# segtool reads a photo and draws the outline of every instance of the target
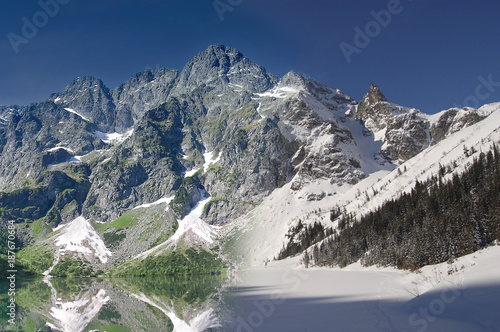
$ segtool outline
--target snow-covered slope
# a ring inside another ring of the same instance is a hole
[[[46,240],[56,248],[53,264],[43,274],[48,276],[52,270],[63,256],[75,253],[84,257],[88,261],[100,265],[105,264],[112,253],[106,246],[104,242],[88,220],[86,220],[83,216],[79,216],[71,222],[67,224],[61,225],[54,229],[53,235]]]
[[[488,151],[493,143],[500,143],[500,102],[482,107],[479,111],[491,113],[487,118],[478,123],[454,133],[438,143],[426,149],[414,157],[405,162],[392,172],[373,185],[371,191],[368,196],[362,195],[345,206],[347,212],[360,216],[378,207],[384,202],[412,189],[417,181],[424,181],[437,174],[440,168],[450,166],[453,171],[447,174],[443,180],[450,179],[455,172],[461,173],[465,170],[466,166],[471,164],[481,151]],[[465,155],[464,148],[476,152]],[[457,167],[452,167],[455,162]],[[378,192],[374,196],[373,192]]]
[[[454,172],[462,172],[481,151],[488,151],[493,143],[500,144],[500,102],[482,107],[478,112],[484,115],[489,115],[486,119],[449,135],[438,143],[427,148],[395,169],[390,164],[383,167],[369,157],[373,155],[370,151],[376,142],[372,136],[355,138],[367,141],[350,148],[362,161],[363,170],[368,176],[355,185],[345,184],[341,186],[319,179],[310,183],[306,188],[295,192],[290,188],[292,181],[276,190],[257,207],[237,220],[225,230],[229,243],[239,242],[238,257],[249,264],[258,265],[277,256],[287,239],[285,235],[290,227],[296,225],[299,219],[304,223],[311,224],[317,221],[327,226],[336,226],[330,220],[330,210],[336,207],[340,207],[358,217],[375,209],[386,201],[412,189],[416,181],[423,181],[438,173],[439,169],[444,166],[451,166],[454,170],[444,178],[450,178]],[[325,197],[322,201],[310,201],[304,198],[304,192],[322,192]],[[466,156],[464,152],[464,147],[471,151],[477,151]],[[354,121],[350,130],[356,135],[356,129]],[[455,162],[457,167],[452,167]]]
[[[97,257],[102,263],[106,263],[108,256],[112,255],[98,234],[89,222],[84,217],[80,216],[68,224],[61,226],[61,231],[56,240],[55,244],[58,248],[61,255],[67,252],[77,252],[82,253],[88,260],[92,260]]]

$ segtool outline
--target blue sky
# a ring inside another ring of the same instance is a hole
[[[473,106],[500,100],[500,46],[498,34],[500,30],[500,1],[476,0],[359,0],[353,1],[317,0],[311,1],[285,0],[68,0],[12,1],[0,0],[0,105],[23,104],[45,100],[53,92],[60,91],[76,77],[87,75],[100,77],[111,90],[134,74],[149,68],[166,67],[181,70],[186,62],[212,44],[223,44],[234,47],[254,61],[280,77],[290,70],[305,72],[325,84],[339,89],[359,101],[371,82],[377,84],[390,101],[432,113],[457,105]],[[25,27],[26,23],[39,25],[36,32]],[[44,10],[42,4],[53,4]]]

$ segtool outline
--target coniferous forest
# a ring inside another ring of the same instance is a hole
[[[357,221],[350,216],[343,216],[334,234],[304,253],[304,261],[307,265],[328,266],[338,265],[342,267],[360,260],[364,266],[372,265],[393,266],[403,269],[415,270],[425,265],[444,262],[471,253],[489,245],[496,240],[500,240],[500,155],[498,147],[494,146],[488,153],[481,153],[462,174],[453,174],[451,179],[444,180],[447,173],[451,171],[451,167],[441,167],[439,174],[424,182],[417,182],[412,191],[387,202],[375,211],[363,216]]]

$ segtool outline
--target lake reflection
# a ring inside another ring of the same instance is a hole
[[[163,331],[188,332],[221,331],[220,317],[222,316],[220,305],[221,287],[223,279],[219,276],[191,276],[189,277],[128,278],[101,279],[97,278],[68,278],[28,279],[18,280],[16,299],[17,308],[16,327],[11,326],[3,318],[0,327],[1,331],[62,331],[67,332],[96,331]],[[7,303],[6,292],[2,291],[3,303]]]

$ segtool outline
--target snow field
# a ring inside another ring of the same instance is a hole
[[[235,297],[234,325],[230,327],[236,331],[425,331],[497,331],[500,321],[497,311],[500,306],[500,282],[497,277],[500,272],[500,246],[494,246],[458,259],[452,263],[444,263],[425,267],[415,273],[388,268],[370,267],[365,269],[358,262],[343,269],[335,268],[302,268],[298,257],[269,263],[267,267],[255,267],[241,272],[241,280],[237,285]]]
[[[108,256],[112,255],[111,251],[109,251],[101,238],[89,222],[84,217],[80,216],[68,224],[58,226],[54,231],[61,230],[61,231],[55,242],[59,255],[62,255],[66,252],[76,252],[81,253],[88,259],[92,259],[96,256],[103,263],[107,263]]]

